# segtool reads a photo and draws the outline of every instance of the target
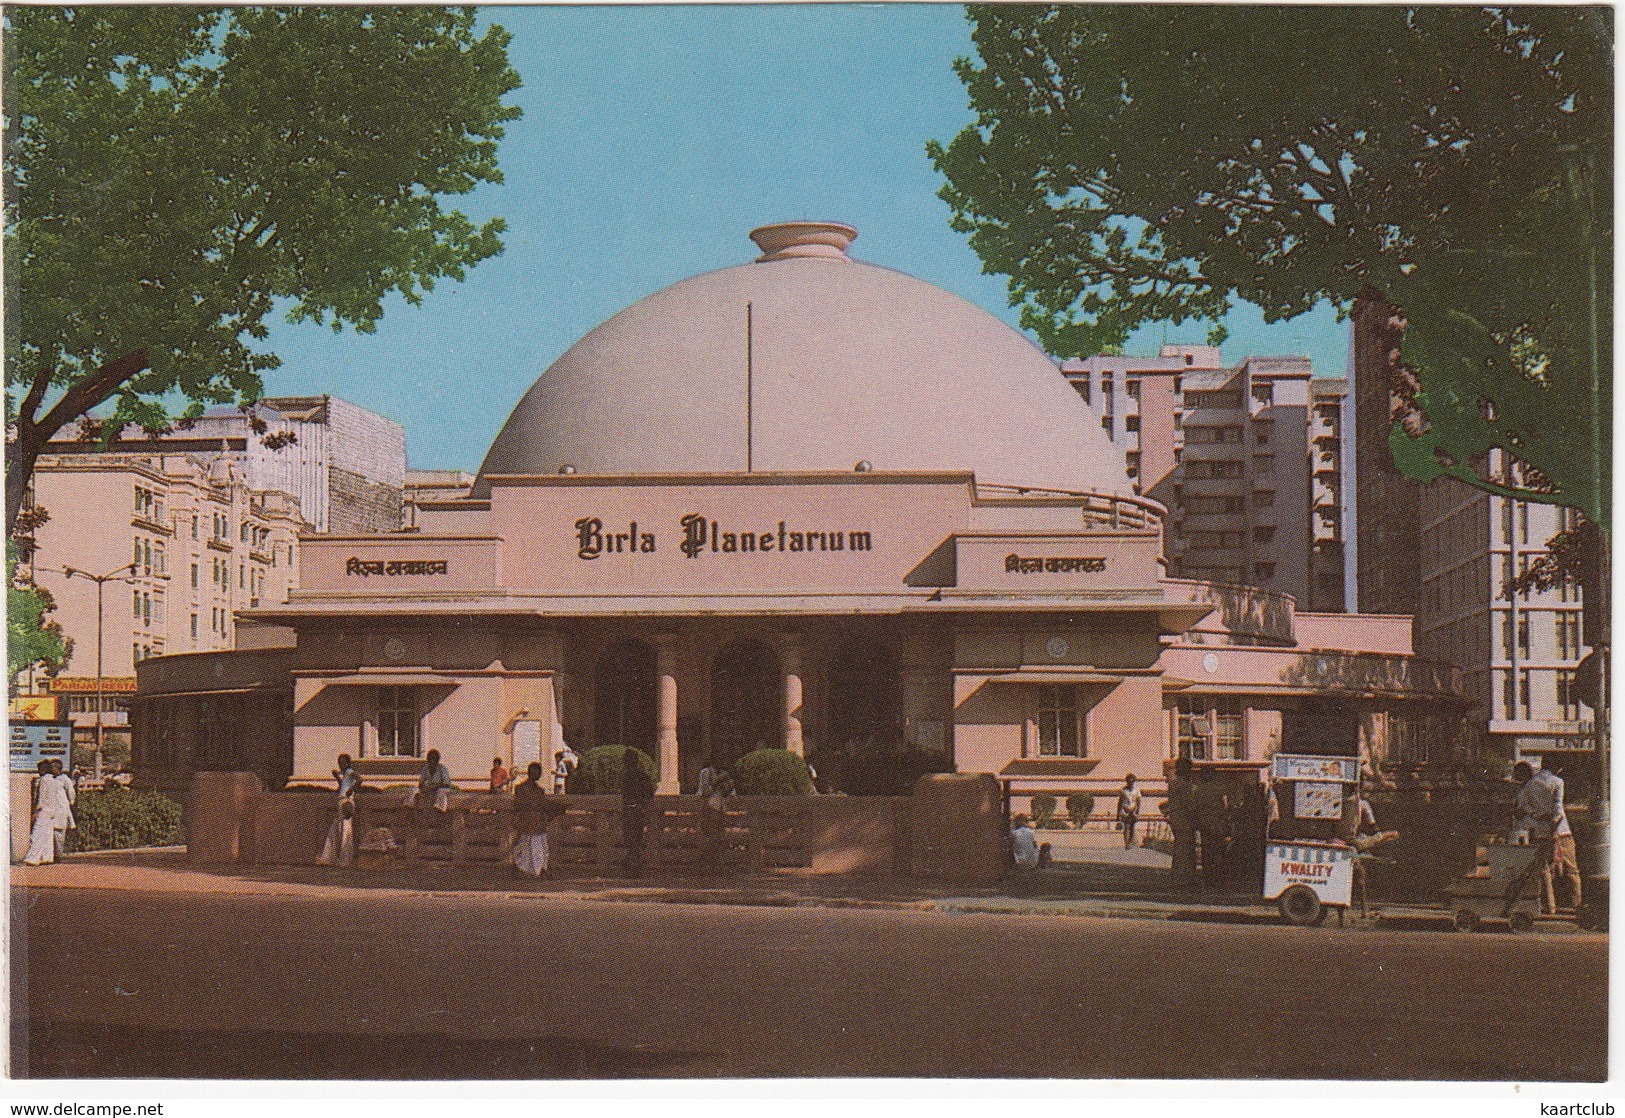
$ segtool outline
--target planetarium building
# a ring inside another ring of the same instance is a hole
[[[635,745],[659,759],[661,793],[691,791],[699,767],[769,745],[808,755],[829,789],[889,793],[923,770],[997,773],[1014,794],[1115,786],[1128,771],[1156,780],[1181,752],[1211,767],[1249,773],[1280,748],[1360,753],[1375,771],[1405,763],[1410,742],[1448,742],[1462,707],[1448,669],[1410,657],[1409,618],[1302,614],[1285,595],[1162,577],[1162,507],[1138,495],[1098,419],[1040,350],[989,314],[922,281],[848,257],[854,229],[805,221],[756,229],[755,261],[677,282],[596,327],[546,370],[514,408],[467,495],[421,507],[412,531],[302,539],[298,588],[286,602],[245,612],[259,649],[154,659],[142,664],[137,746],[144,769],[179,774],[202,767],[251,766],[267,781],[325,782],[338,752],[356,755],[370,781],[409,780],[425,751],[438,748],[461,785],[482,785],[493,756],[520,767],[563,746]],[[281,692],[286,716],[233,727],[227,704]]]

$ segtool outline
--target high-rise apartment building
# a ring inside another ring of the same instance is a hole
[[[1103,429],[1126,453],[1127,467],[1141,492],[1170,508],[1164,545],[1171,576],[1256,586],[1291,594],[1305,611],[1339,612],[1348,607],[1350,582],[1344,549],[1351,527],[1350,471],[1346,468],[1348,413],[1344,381],[1314,378],[1307,357],[1252,357],[1226,369],[1215,346],[1164,345],[1156,358],[1100,356],[1062,362],[1062,373],[1097,413]]]
[[[234,648],[237,610],[285,600],[298,579],[298,533],[307,529],[292,495],[254,490],[227,456],[99,454],[43,455],[36,465],[27,507],[46,509],[50,518],[28,540],[23,568],[57,603],[53,616],[73,643],[70,659],[57,679],[24,678],[23,690],[63,695],[68,718],[84,732],[95,722],[99,652],[103,726],[123,731],[128,698],[135,688],[135,664],[151,656]],[[98,582],[85,576],[114,576]]]
[[[402,426],[332,395],[265,398],[246,411],[231,407],[215,407],[189,424],[151,439],[133,427],[108,447],[66,435],[52,441],[49,449],[55,454],[224,454],[240,471],[251,490],[285,492],[297,499],[302,517],[318,532],[361,533],[390,530],[401,523],[406,453]]]
[[[1458,665],[1463,670],[1463,690],[1473,704],[1469,711],[1489,755],[1507,760],[1525,759],[1565,770],[1572,781],[1588,782],[1588,766],[1572,764],[1572,757],[1590,757],[1595,747],[1593,713],[1582,701],[1576,671],[1589,650],[1582,618],[1581,587],[1568,580],[1551,589],[1509,593],[1507,588],[1541,556],[1553,535],[1576,526],[1574,510],[1506,499],[1448,478],[1420,487],[1420,592],[1415,624],[1418,654]],[[1487,476],[1503,476],[1511,467],[1496,450],[1485,465]]]
[[[1573,510],[1506,499],[1449,478],[1422,485],[1398,473],[1388,443],[1392,420],[1392,390],[1405,323],[1398,310],[1369,293],[1357,302],[1353,317],[1353,361],[1358,512],[1358,604],[1366,612],[1412,613],[1417,654],[1461,668],[1471,737],[1485,757],[1506,761],[1525,759],[1563,771],[1573,799],[1586,799],[1595,778],[1595,724],[1578,682],[1580,663],[1590,651],[1579,584],[1569,581],[1546,591],[1507,592],[1510,584],[1544,553],[1551,537],[1574,526]],[[1517,465],[1495,450],[1477,465],[1485,477],[1517,484]]]
[[[1362,293],[1352,310],[1351,365],[1353,376],[1356,577],[1358,610],[1381,614],[1416,614],[1421,581],[1419,533],[1422,520],[1419,483],[1405,476],[1394,466],[1389,441],[1393,409],[1392,384],[1399,365],[1404,323],[1399,311],[1373,293]]]

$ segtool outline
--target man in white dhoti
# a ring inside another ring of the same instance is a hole
[[[25,864],[35,866],[54,862],[65,849],[66,832],[74,826],[72,807],[76,797],[71,779],[61,775],[59,762],[40,761],[37,767],[36,797],[37,805],[29,849],[25,857]]]
[[[561,810],[549,802],[549,798],[542,786],[543,768],[539,762],[533,762],[527,768],[527,780],[515,788],[513,825],[516,835],[513,858],[516,869],[531,876],[542,876],[547,872],[549,855],[547,829],[551,818]]]
[[[335,817],[331,825],[319,858],[320,864],[350,866],[354,859],[355,794],[362,782],[354,770],[352,758],[347,754],[339,754],[334,775],[338,783],[338,800]]]

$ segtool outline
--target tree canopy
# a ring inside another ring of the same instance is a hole
[[[256,7],[209,9],[156,5],[123,7],[11,7],[6,10],[6,236],[8,344],[6,348],[8,529],[13,528],[35,459],[54,433],[110,401],[109,430],[133,423],[157,431],[214,403],[248,403],[261,394],[261,374],[279,362],[261,347],[269,314],[284,306],[292,319],[371,331],[391,293],[417,304],[440,279],[461,280],[467,269],[501,251],[502,219],[477,224],[440,200],[502,179],[495,159],[504,124],[520,114],[502,99],[521,84],[506,60],[507,33],[495,26],[477,34],[474,10],[425,7]]]
[[[1023,321],[1056,356],[1083,356],[1117,346],[1146,322],[1218,321],[1237,299],[1255,303],[1273,323],[1329,300],[1345,312],[1363,291],[1378,292],[1405,315],[1404,359],[1416,376],[1398,389],[1402,404],[1391,439],[1398,467],[1423,481],[1443,474],[1525,499],[1572,505],[1607,524],[1608,418],[1611,413],[1612,14],[1605,7],[1300,7],[1149,5],[983,6],[969,9],[978,59],[957,61],[977,122],[928,152],[948,183],[940,192],[989,273],[1004,274]],[[1528,468],[1492,479],[1480,466],[1497,446]]]

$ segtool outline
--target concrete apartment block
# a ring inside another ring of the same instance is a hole
[[[1490,754],[1506,760],[1527,759],[1562,770],[1578,800],[1593,779],[1594,712],[1580,701],[1576,680],[1579,663],[1591,650],[1585,639],[1580,586],[1571,582],[1552,589],[1507,595],[1506,586],[1545,552],[1548,539],[1573,525],[1573,510],[1509,500],[1446,478],[1420,488],[1420,580],[1415,641],[1420,655],[1457,664],[1463,671],[1463,691],[1472,704],[1469,713]],[[1493,452],[1486,468],[1494,477],[1509,468],[1499,451]]]
[[[1404,322],[1397,309],[1373,295],[1361,295],[1352,312],[1351,353],[1355,495],[1357,601],[1350,604],[1365,612],[1384,614],[1415,614],[1422,575],[1419,567],[1420,485],[1394,468],[1388,440],[1392,424],[1392,380],[1399,365]]]
[[[405,476],[405,435],[400,425],[336,397],[319,395],[262,399],[253,407],[253,415],[266,424],[265,435],[290,435],[293,441],[272,449],[251,427],[250,416],[235,407],[216,407],[187,426],[154,439],[132,428],[106,448],[113,453],[157,454],[188,453],[212,456],[222,452],[243,474],[246,484],[255,491],[277,490],[297,499],[302,517],[318,532],[381,532],[399,525]],[[98,445],[64,436],[51,443],[53,454],[102,454]]]
[[[1347,484],[1345,386],[1341,380],[1314,380],[1309,360],[1301,357],[1249,357],[1233,369],[1223,366],[1217,347],[1166,345],[1155,358],[1104,356],[1063,362],[1062,373],[1097,414],[1104,432],[1126,451],[1127,467],[1142,493],[1170,508],[1165,537],[1169,575],[1267,588],[1292,595],[1306,610],[1338,612],[1348,608],[1346,557],[1350,495]]]

